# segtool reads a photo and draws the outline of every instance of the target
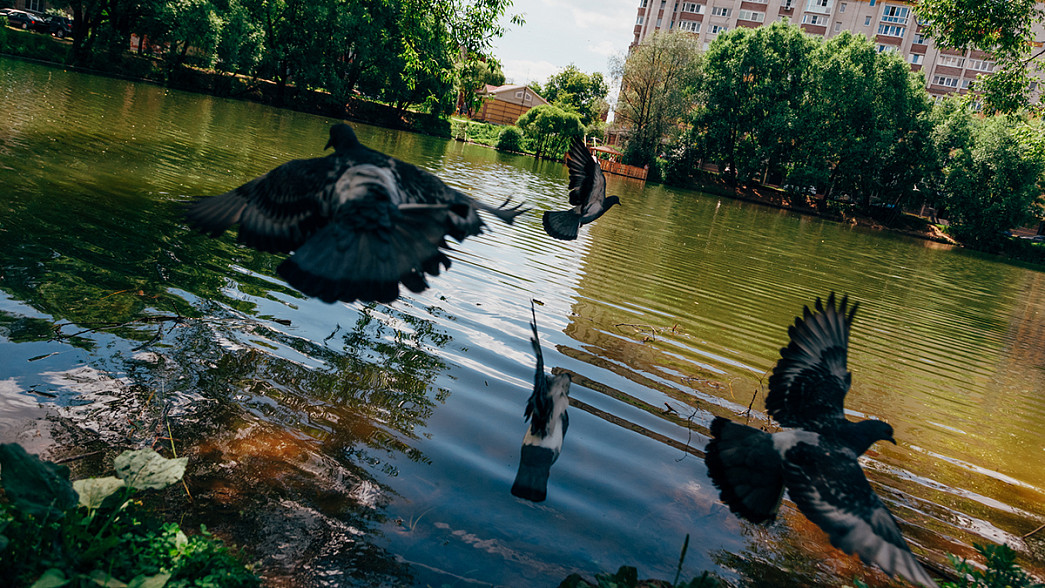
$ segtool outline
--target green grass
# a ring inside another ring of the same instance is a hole
[[[59,40],[46,33],[36,33],[14,28],[4,25],[0,25],[0,53],[61,63],[66,63],[72,42]]]

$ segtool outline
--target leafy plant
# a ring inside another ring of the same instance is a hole
[[[988,545],[974,544],[975,549],[984,557],[986,569],[982,570],[971,564],[967,559],[958,557],[952,554],[948,556],[953,566],[961,578],[959,582],[946,582],[940,585],[944,588],[1043,588],[1045,585],[1034,582],[1032,577],[1016,564],[1016,551],[1007,545]]]
[[[38,459],[14,443],[0,445],[0,483],[8,500],[0,503],[0,585],[39,588],[93,586],[145,588],[220,587],[258,586],[258,578],[243,566],[221,542],[202,529],[202,535],[187,537],[175,523],[157,523],[140,508],[141,502],[131,498],[141,490],[165,488],[183,479],[187,458],[166,459],[150,449],[124,452],[114,460],[116,476],[69,481],[69,468]]]
[[[523,150],[522,143],[522,132],[516,127],[511,126],[503,128],[497,140],[496,148],[501,151],[520,152]]]

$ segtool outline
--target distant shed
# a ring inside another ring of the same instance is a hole
[[[548,102],[526,85],[504,85],[498,87],[487,85],[483,91],[484,97],[482,105],[477,112],[472,113],[471,118],[474,120],[492,123],[514,125],[519,117],[533,107],[547,103]]]

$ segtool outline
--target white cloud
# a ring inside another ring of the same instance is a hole
[[[502,66],[502,70],[506,78],[506,83],[522,84],[526,84],[531,81],[536,81],[542,84],[546,82],[548,78],[561,70],[563,66],[559,66],[544,60],[539,61],[514,59],[508,59],[503,62]]]
[[[596,44],[589,44],[588,49],[593,53],[606,57],[612,56],[620,52],[619,48],[612,42],[607,40],[604,40]]]

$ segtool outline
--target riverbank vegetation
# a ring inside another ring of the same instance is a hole
[[[31,456],[18,444],[4,444],[0,446],[0,480],[6,500],[0,501],[0,582],[5,586],[30,586],[37,588],[94,586],[146,588],[181,587],[248,588],[260,585],[260,579],[204,528],[190,538],[176,523],[161,522],[135,497],[141,490],[161,490],[182,480],[187,459],[166,459],[150,449],[124,452],[114,460],[115,476],[70,481],[70,468]]]
[[[618,109],[633,130],[624,150],[626,163],[655,167],[664,181],[676,185],[700,187],[706,180],[705,166],[713,163],[731,186],[779,185],[796,194],[813,196],[822,208],[842,206],[856,214],[882,216],[880,212],[934,208],[935,216],[949,220],[948,232],[964,245],[995,252],[1017,250],[1029,261],[1045,262],[1045,247],[1030,244],[1016,248],[1008,243],[1007,231],[1034,222],[1045,214],[1042,192],[1045,129],[1038,118],[1027,115],[984,115],[971,95],[955,96],[934,103],[926,90],[924,79],[892,51],[879,52],[868,38],[844,32],[825,40],[805,34],[798,27],[779,22],[755,29],[741,28],[719,35],[706,52],[696,52],[689,35],[680,32],[654,36],[615,70],[624,83]],[[652,68],[660,72],[652,92],[645,73]],[[689,69],[670,64],[689,62]]]

